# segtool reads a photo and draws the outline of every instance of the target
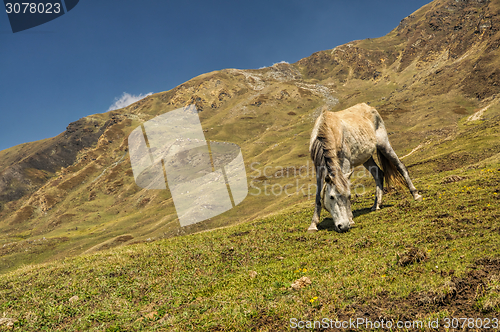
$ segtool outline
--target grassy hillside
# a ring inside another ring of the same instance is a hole
[[[5,207],[0,213],[0,245],[2,245],[0,271],[12,270],[24,263],[45,261],[48,257],[59,258],[118,245],[124,242],[144,241],[194,232],[250,220],[305,199],[297,191],[302,185],[312,183],[314,175],[308,164],[308,140],[310,127],[314,118],[309,113],[322,105],[321,97],[294,85],[277,81],[269,82],[262,90],[248,90],[246,72],[230,70],[203,75],[172,91],[153,95],[123,110],[88,117],[86,121],[105,121],[110,123],[95,146],[83,149],[79,152],[75,163],[58,171],[36,191],[18,200],[5,203]],[[130,163],[127,140],[128,134],[142,122],[168,111],[184,106],[194,92],[207,86],[203,98],[212,98],[214,107],[197,106],[207,140],[237,143],[242,149],[250,186],[254,186],[244,203],[216,218],[188,227],[180,228],[169,190],[144,190],[135,184]],[[290,196],[282,192],[277,195],[257,195],[258,191],[273,185],[283,187],[290,183]],[[275,174],[284,167],[303,168],[303,173],[308,175],[297,179]],[[276,98],[261,97],[275,94]],[[289,92],[281,94],[287,86]]]
[[[357,189],[353,204],[356,227],[347,233],[339,234],[334,231],[332,221],[325,212],[317,234],[306,233],[313,211],[313,198],[303,197],[303,202],[261,218],[234,226],[183,236],[115,248],[39,265],[29,265],[3,275],[0,284],[1,327],[22,330],[77,331],[81,330],[118,331],[150,330],[167,331],[279,331],[291,329],[293,323],[328,319],[344,321],[360,318],[376,321],[439,321],[442,327],[446,317],[496,318],[500,311],[500,153],[490,155],[489,150],[498,140],[500,110],[493,108],[485,113],[483,121],[464,121],[452,138],[425,145],[405,158],[424,200],[416,203],[405,190],[391,188],[384,197],[383,209],[370,213],[374,191],[373,180],[363,172],[355,171],[352,183]],[[419,153],[436,156],[429,159],[414,157]],[[297,280],[303,280],[302,288],[296,286]]]
[[[369,192],[355,199],[353,206],[357,226],[346,234],[335,233],[330,219],[326,218],[320,225],[320,231],[314,234],[304,233],[312,213],[312,201],[303,203],[271,216],[236,226],[143,244],[137,244],[68,259],[54,263],[24,267],[3,276],[0,282],[0,305],[2,314],[20,330],[57,330],[66,331],[79,330],[122,331],[145,330],[172,331],[238,331],[251,330],[268,331],[289,330],[292,317],[305,321],[326,318],[344,320],[361,317],[373,320],[423,320],[450,317],[498,317],[500,310],[500,250],[499,199],[500,164],[498,157],[495,161],[453,171],[418,178],[415,182],[425,197],[423,202],[414,202],[406,192],[391,191],[385,197],[384,209],[369,213],[373,198]],[[312,282],[301,289],[292,289],[292,283],[305,276]]]
[[[257,70],[229,69],[203,74],[171,90],[155,94],[120,110],[91,115],[69,125],[65,132],[56,137],[22,145],[0,152],[0,327],[23,330],[144,330],[189,331],[288,330],[291,317],[301,320],[358,318],[406,320],[454,317],[498,317],[500,298],[500,203],[500,97],[500,1],[436,0],[401,21],[400,25],[385,37],[358,41],[316,53],[293,64],[281,63]],[[232,210],[200,223],[180,228],[169,190],[145,190],[135,185],[130,162],[127,137],[137,126],[161,114],[195,103],[207,141],[231,142],[241,146],[249,187],[249,196]],[[356,170],[352,179],[355,228],[344,234],[336,234],[325,211],[318,234],[306,234],[313,211],[315,175],[308,157],[308,142],[313,123],[322,108],[337,111],[364,101],[377,108],[384,119],[392,146],[406,165],[425,201],[414,203],[407,192],[389,188],[382,210],[372,213],[374,182],[363,170]],[[294,289],[291,284],[303,277],[304,288]]]

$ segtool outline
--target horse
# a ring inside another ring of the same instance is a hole
[[[350,201],[351,195],[349,179],[355,167],[362,165],[368,170],[375,180],[376,186],[375,202],[371,209],[373,211],[379,210],[382,201],[384,180],[388,183],[406,185],[415,200],[421,201],[422,197],[413,184],[405,166],[399,159],[391,146],[383,120],[377,110],[364,102],[338,112],[331,112],[324,109],[315,122],[311,135],[309,151],[316,170],[316,197],[314,214],[307,232],[316,232],[322,207],[329,211],[334,222],[334,229],[340,233],[348,231],[354,224]],[[374,156],[378,156],[381,168],[374,160]]]

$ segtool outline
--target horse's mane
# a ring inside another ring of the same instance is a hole
[[[310,145],[310,156],[314,163],[317,173],[322,167],[326,167],[327,172],[333,177],[334,184],[339,192],[343,193],[347,192],[349,188],[349,184],[347,179],[342,172],[339,162],[339,156],[342,152],[343,132],[340,120],[338,118],[334,113],[324,110],[318,118],[315,124]]]

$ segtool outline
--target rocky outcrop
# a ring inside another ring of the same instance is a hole
[[[85,117],[68,125],[65,132],[41,144],[41,149],[35,151],[26,155],[20,155],[17,162],[5,168],[0,174],[0,201],[7,202],[17,200],[26,194],[34,191],[42,185],[57,171],[63,167],[67,167],[73,164],[76,160],[78,153],[82,150],[95,144],[107,128],[117,121],[111,118],[111,119],[102,123],[96,120],[90,120]]]
[[[305,77],[323,80],[329,77],[342,83],[350,79],[371,80],[375,81],[382,78],[382,72],[390,68],[396,74],[401,74],[414,65],[419,69],[420,73],[416,78],[430,88],[425,92],[435,95],[444,94],[459,87],[465,96],[484,100],[500,92],[500,70],[498,65],[500,41],[500,5],[497,1],[474,0],[436,0],[401,21],[398,27],[386,36],[373,40],[355,41],[328,51],[321,51],[301,60],[297,64]],[[413,79],[408,85],[417,82]]]

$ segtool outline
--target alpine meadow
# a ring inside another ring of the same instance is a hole
[[[377,322],[436,321],[443,327],[446,318],[474,318],[469,330],[479,329],[478,322],[494,327],[500,314],[500,0],[434,0],[404,19],[387,36],[356,41],[316,53],[293,64],[283,62],[255,70],[228,69],[202,74],[168,91],[153,94],[122,109],[91,115],[69,124],[66,131],[55,137],[16,146],[0,152],[0,330],[45,331],[295,331],[299,321],[306,330],[341,330],[331,322],[361,319]],[[134,180],[127,137],[135,128],[159,115],[195,104],[207,141],[236,143],[241,149],[247,174],[248,195],[241,203],[221,215],[181,228],[170,191],[140,188]],[[345,233],[338,233],[329,213],[323,210],[317,232],[307,233],[315,207],[316,175],[309,151],[309,141],[315,120],[324,108],[333,113],[360,103],[374,107],[383,119],[392,148],[406,167],[423,201],[415,201],[406,188],[386,186],[381,210],[371,211],[377,189],[372,177],[362,166],[355,169],[350,179],[354,227]],[[357,330],[372,330],[370,325],[361,325]],[[313,324],[327,318],[328,325]]]

